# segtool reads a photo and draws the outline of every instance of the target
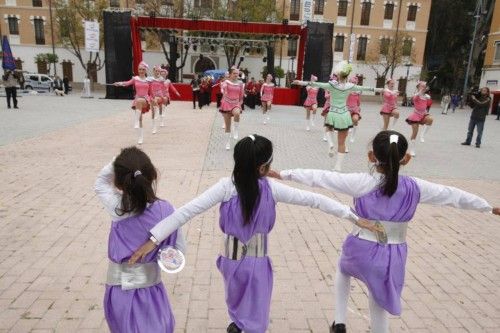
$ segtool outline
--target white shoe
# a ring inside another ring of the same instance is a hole
[[[267,123],[267,119],[264,119],[263,122],[264,125],[268,124]]]
[[[233,134],[233,138],[234,140],[238,140],[239,136],[237,131],[234,131]]]
[[[420,138],[420,142],[424,143],[425,141],[424,137],[422,135]]]
[[[266,119],[268,121],[270,121],[270,117],[268,115]]]
[[[335,152],[334,150],[334,146],[331,146],[329,149],[328,156],[332,158],[333,157]]]
[[[140,128],[140,126],[139,121],[136,121],[134,125],[134,129],[136,129]]]
[[[222,129],[225,129],[225,124],[223,122],[222,126]]]
[[[326,135],[324,135],[322,140],[325,142],[327,142],[327,138]]]
[[[152,134],[156,134],[157,133],[157,129],[155,125],[152,130]]]
[[[347,146],[345,148],[345,153],[349,153],[349,150]]]
[[[306,128],[306,131],[310,131],[310,127],[308,125]]]
[[[162,116],[161,118],[160,127],[164,127],[165,126],[164,123],[164,117]]]
[[[231,145],[230,142],[227,142],[225,148],[226,150],[230,150],[231,149]]]
[[[349,141],[352,143],[356,142],[355,141],[355,140],[354,136],[351,136]]]
[[[415,150],[411,149],[410,152],[410,156],[415,157],[416,155]]]

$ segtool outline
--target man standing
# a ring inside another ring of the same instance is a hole
[[[465,141],[461,145],[470,145],[471,143],[474,130],[474,127],[478,126],[477,127],[476,147],[480,149],[482,135],[484,127],[485,120],[488,113],[491,101],[489,88],[483,87],[480,91],[478,96],[470,95],[470,102],[473,109],[471,115],[469,123],[467,137]]]
[[[65,76],[63,79],[64,94],[67,95],[69,91],[69,81],[68,77]]]
[[[193,103],[193,109],[196,109],[196,102],[198,99],[199,106],[201,110],[200,98],[200,88],[201,80],[200,80],[198,75],[195,74],[195,75],[190,84],[192,89]]]
[[[10,70],[6,70],[4,75],[3,76],[3,83],[5,87],[6,94],[7,100],[7,105],[10,110],[11,106],[11,101],[10,103],[11,98],[12,98],[15,110],[16,109],[18,109],[17,95],[17,91],[18,79],[17,74]]]

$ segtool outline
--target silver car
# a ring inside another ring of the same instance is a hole
[[[25,81],[24,85],[25,89],[32,90],[46,90],[50,91],[52,89],[53,85],[53,81],[49,76],[45,74],[33,73],[25,73],[24,75]]]

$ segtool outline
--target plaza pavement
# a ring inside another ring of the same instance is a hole
[[[0,332],[107,332],[102,303],[107,262],[107,238],[110,221],[93,192],[93,183],[98,172],[121,148],[136,143],[128,101],[94,99],[84,100],[77,97],[25,96],[20,101],[20,110],[0,108]],[[410,226],[408,237],[409,252],[403,300],[403,315],[390,320],[391,332],[500,332],[500,244],[498,237],[500,218],[475,212],[421,205]],[[348,222],[308,208],[279,204],[276,225],[270,236],[270,254],[275,270],[270,332],[326,332],[333,318],[333,279],[341,245],[350,228]],[[213,107],[195,111],[188,102],[174,102],[169,108],[165,127],[153,136],[147,120],[144,148],[160,171],[159,196],[179,206],[215,183],[220,177],[229,175],[232,165],[232,153],[223,150],[222,121]],[[405,173],[459,187],[485,197],[494,205],[500,205],[500,122],[488,117],[481,149],[459,146],[464,139],[469,110],[443,116],[436,107],[432,112],[436,119],[425,144],[419,144],[416,158],[404,169]],[[215,266],[221,235],[218,225],[218,208],[213,208],[194,219],[184,227],[188,239],[187,266],[180,274],[163,276],[176,319],[176,332],[224,332],[229,319],[225,308],[222,279]],[[261,125],[259,113],[247,110],[243,115],[240,136],[257,132],[269,137],[275,144],[274,169],[299,167],[331,168],[333,162],[326,156],[326,143],[321,141],[321,130],[318,126],[308,133],[304,129],[303,110],[297,107],[274,106],[270,125]],[[346,171],[369,171],[366,155],[369,140],[380,127],[377,104],[363,104],[363,115],[356,144],[352,145],[344,166]],[[348,332],[368,332],[368,305],[365,287],[353,280],[348,317]],[[350,205],[351,198],[316,190]],[[405,134],[409,134],[409,127],[402,120],[396,127]],[[402,118],[409,113],[402,108]]]

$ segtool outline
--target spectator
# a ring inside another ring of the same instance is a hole
[[[68,77],[64,77],[63,80],[64,94],[66,94],[67,95],[69,91],[69,81]]]
[[[456,93],[455,93],[451,95],[451,103],[452,111],[454,114],[456,109],[459,105],[461,100],[461,96]]]
[[[246,95],[245,100],[245,104],[251,108],[251,109],[255,109],[257,92],[257,86],[254,77],[253,77],[246,83],[245,88],[245,93]]]
[[[7,101],[7,105],[10,110],[11,106],[11,101],[10,103],[11,98],[12,98],[15,110],[16,109],[18,109],[17,92],[17,85],[19,84],[18,79],[18,75],[14,72],[10,70],[6,70],[5,73],[2,78],[3,78],[3,83],[5,87]]]
[[[443,96],[441,102],[442,110],[442,114],[447,114],[448,112],[449,107],[451,99],[450,94],[446,92]]]
[[[64,96],[63,83],[63,82],[60,77],[56,75],[54,79],[54,93],[59,96]]]
[[[481,142],[484,126],[485,120],[489,110],[491,101],[489,88],[483,87],[480,91],[479,95],[472,95],[469,97],[471,105],[473,108],[470,119],[468,129],[467,137],[465,141],[461,145],[470,145],[472,141],[473,131],[474,133],[474,127],[478,126],[477,127],[476,147],[480,149]]]
[[[195,74],[194,78],[192,79],[190,84],[192,89],[193,99],[193,109],[196,109],[196,101],[198,101],[199,106],[200,110],[202,106],[200,103],[200,87],[201,81],[198,75]]]
[[[19,85],[21,90],[24,90],[24,86],[25,82],[24,74],[20,70],[16,70],[15,73],[17,74],[18,78]]]

